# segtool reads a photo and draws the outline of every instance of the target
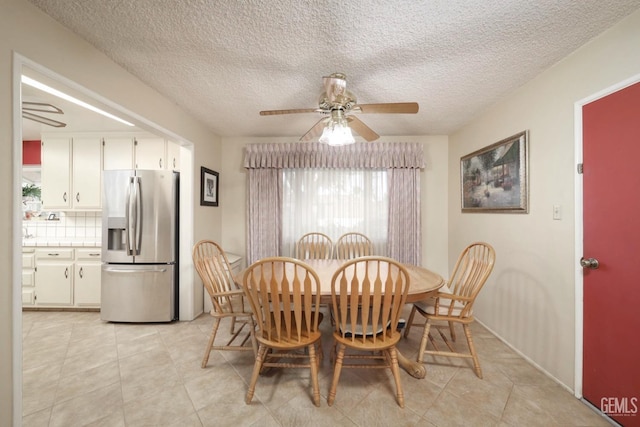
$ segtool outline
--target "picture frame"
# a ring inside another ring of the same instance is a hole
[[[219,173],[205,167],[201,167],[201,183],[200,206],[213,206],[217,207],[219,203]]]
[[[528,213],[529,209],[528,142],[528,131],[523,131],[462,157],[460,161],[461,209],[464,213],[478,212],[483,213]]]

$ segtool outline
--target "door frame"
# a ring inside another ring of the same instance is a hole
[[[583,352],[584,312],[583,308],[584,298],[583,288],[584,284],[584,270],[580,265],[580,259],[583,255],[584,224],[583,211],[583,175],[578,172],[578,165],[583,163],[583,121],[582,110],[585,105],[637,83],[640,82],[640,73],[577,101],[574,105],[574,151],[575,155],[574,186],[575,262],[575,345],[574,394],[576,398],[582,399],[583,375]]]
[[[142,124],[153,133],[180,143],[180,167],[181,171],[180,188],[181,203],[180,208],[181,241],[180,246],[180,280],[189,285],[180,288],[180,320],[192,320],[198,311],[194,305],[197,301],[191,252],[194,240],[194,206],[195,186],[194,179],[195,161],[194,156],[195,146],[193,142],[134,112],[125,108],[120,105],[65,77],[19,53],[14,51],[12,57],[12,99],[13,121],[12,137],[13,141],[13,180],[16,184],[22,182],[22,147],[21,76],[24,68],[28,68],[79,92],[101,104],[107,105],[120,113],[123,117],[132,119]],[[22,418],[22,343],[23,339],[21,265],[19,263],[12,273],[12,315],[13,335],[12,339],[13,375],[13,425],[20,425]],[[18,186],[14,184],[13,192],[14,205],[12,219],[13,234],[12,239],[12,254],[21,264],[22,237],[22,227],[21,192]]]

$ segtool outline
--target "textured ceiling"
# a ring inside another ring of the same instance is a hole
[[[259,116],[260,109],[316,108],[324,76],[336,71],[347,74],[347,86],[362,103],[418,101],[421,110],[416,115],[364,114],[358,117],[380,135],[408,135],[449,134],[469,122],[486,108],[640,7],[640,0],[432,0],[428,1],[340,0],[309,1],[301,0],[29,0],[179,106],[201,120],[220,136],[301,136],[321,117],[316,113],[279,116]]]

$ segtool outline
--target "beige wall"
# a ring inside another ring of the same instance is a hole
[[[449,160],[449,263],[453,263],[464,246],[473,240],[486,240],[496,247],[497,257],[495,270],[479,299],[475,311],[477,318],[529,358],[569,388],[573,389],[575,377],[575,282],[582,277],[576,260],[582,255],[575,252],[575,214],[574,189],[576,173],[574,129],[574,103],[640,73],[640,10],[508,96],[466,127],[450,137]],[[460,213],[459,166],[460,157],[523,130],[530,131],[530,211],[529,215],[511,214],[464,214]],[[561,205],[562,220],[552,220],[552,205]]]
[[[175,105],[141,82],[93,48],[24,0],[0,0],[0,118],[0,200],[0,221],[3,237],[0,241],[0,362],[0,425],[11,425],[12,419],[21,420],[20,407],[14,417],[14,383],[20,393],[21,376],[20,346],[21,340],[19,299],[14,295],[20,279],[19,269],[20,265],[19,247],[21,238],[19,181],[20,145],[15,141],[12,130],[14,122],[13,105],[13,66],[15,53],[83,86],[154,123],[160,124],[169,132],[194,145],[195,161],[192,177],[185,177],[194,183],[193,206],[193,237],[198,238],[205,235],[220,238],[221,211],[199,206],[199,196],[200,168],[202,164],[214,169],[220,167],[220,139],[201,124],[179,110]],[[195,299],[202,301],[202,296],[194,295]],[[14,326],[14,318],[19,319]]]
[[[448,149],[446,136],[402,136],[398,137],[380,137],[379,142],[417,142],[423,144],[427,167],[421,172],[422,210],[422,265],[446,276],[448,268],[447,225],[447,161]],[[223,230],[222,231],[222,242],[227,251],[245,255],[246,246],[246,220],[245,201],[246,172],[243,166],[244,147],[250,143],[296,142],[298,138],[223,138],[222,142],[223,162],[220,177],[224,192],[221,196]]]

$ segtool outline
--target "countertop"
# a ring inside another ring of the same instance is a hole
[[[23,238],[22,245],[24,247],[101,247],[101,240],[97,239],[89,239],[91,240],[76,238],[49,238],[35,237],[33,238]]]

